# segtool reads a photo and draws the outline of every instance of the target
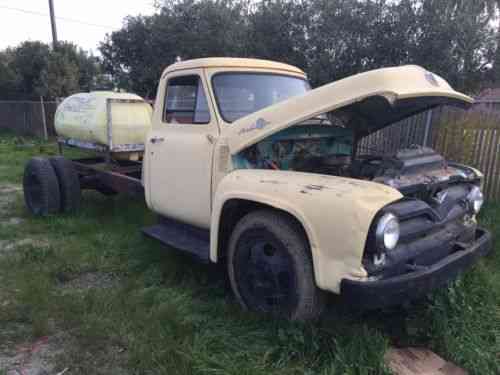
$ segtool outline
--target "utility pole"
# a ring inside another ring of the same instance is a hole
[[[49,0],[50,15],[51,21],[52,34],[53,42],[53,47],[54,51],[56,49],[58,44],[57,33],[55,15],[53,1],[54,0]]]

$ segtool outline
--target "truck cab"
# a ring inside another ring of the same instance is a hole
[[[166,69],[160,80],[152,123],[153,129],[148,136],[144,160],[144,182],[147,204],[154,211],[167,217],[207,229],[211,228],[211,221],[213,201],[217,186],[225,172],[224,158],[229,158],[227,143],[224,139],[236,120],[295,95],[304,94],[310,87],[303,72],[297,68],[284,64],[265,61],[245,59],[221,59],[192,60],[175,64]]]
[[[391,160],[377,155],[356,156],[356,142],[362,137],[413,114],[441,105],[469,106],[473,99],[453,90],[442,78],[415,66],[384,69],[359,75],[312,90],[303,71],[290,65],[262,60],[214,58],[179,62],[167,68],[161,77],[156,100],[151,131],[146,142],[143,179],[147,205],[161,217],[165,226],[186,225],[205,232],[210,245],[202,250],[210,262],[224,262],[227,266],[234,292],[244,307],[267,312],[276,310],[292,318],[308,318],[318,313],[324,290],[376,306],[426,291],[435,278],[420,276],[448,258],[470,250],[456,248],[462,241],[480,248],[475,255],[484,253],[489,246],[489,234],[476,226],[474,208],[463,208],[466,201],[482,202],[480,173],[469,167],[450,165],[433,150],[422,148],[403,150]],[[448,280],[459,270],[445,262],[435,271],[439,280]],[[423,284],[416,290],[395,291],[416,280]],[[445,227],[454,234],[444,240],[436,233]]]
[[[145,234],[206,262],[218,263],[226,267],[234,294],[243,308],[298,320],[313,319],[321,313],[328,293],[339,294],[347,303],[373,308],[397,304],[423,295],[447,283],[491,249],[491,233],[477,225],[476,219],[484,200],[481,190],[482,174],[474,168],[449,162],[431,148],[416,146],[388,155],[374,150],[362,150],[357,146],[362,138],[408,117],[442,105],[469,108],[474,99],[456,91],[442,78],[418,66],[405,66],[369,71],[312,89],[304,72],[294,66],[265,60],[230,58],[205,58],[175,63],[166,69],[160,79],[150,130],[145,140],[142,164],[123,164],[110,172],[89,173],[84,161],[73,161],[72,185],[95,187],[107,181],[115,181],[121,171],[142,171],[141,181],[130,173],[117,183],[106,185],[115,190],[140,183],[148,207],[158,215],[158,224],[142,229]],[[25,191],[46,189],[32,175],[41,180],[49,167],[34,174],[27,169]],[[66,191],[64,179],[58,178],[62,191]],[[35,205],[27,194],[27,205]],[[66,163],[64,169],[67,173],[72,167]]]

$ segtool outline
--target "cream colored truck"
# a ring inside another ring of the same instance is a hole
[[[444,79],[417,66],[394,67],[362,73],[312,90],[303,71],[282,63],[249,59],[208,58],[175,63],[167,68],[160,79],[152,121],[152,129],[147,136],[142,165],[106,158],[89,161],[60,159],[46,163],[45,174],[53,166],[56,172],[49,183],[32,182],[29,164],[25,177],[26,202],[34,213],[45,214],[75,206],[70,202],[79,201],[79,188],[101,188],[109,192],[123,191],[140,193],[143,186],[147,206],[160,216],[157,225],[143,229],[144,233],[202,260],[225,265],[235,297],[244,308],[302,320],[314,318],[321,312],[327,292],[340,295],[348,303],[373,308],[395,304],[421,296],[453,279],[490,250],[491,234],[476,225],[476,216],[482,206],[481,173],[470,167],[447,162],[432,149],[414,146],[389,155],[356,147],[360,139],[395,122],[434,107],[448,105],[466,108],[473,102],[471,98],[452,89]],[[57,195],[53,180],[58,178],[60,202],[50,202],[46,185]]]

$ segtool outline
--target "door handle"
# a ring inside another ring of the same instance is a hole
[[[162,137],[153,137],[155,138],[151,138],[150,141],[153,144],[159,143],[164,141],[164,138]]]

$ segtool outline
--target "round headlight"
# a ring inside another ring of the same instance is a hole
[[[470,202],[473,210],[475,214],[479,213],[483,205],[484,201],[484,197],[479,187],[475,186],[471,189],[471,190],[468,195],[468,199]]]
[[[396,216],[390,213],[386,213],[379,220],[376,230],[376,239],[378,247],[388,250],[393,250],[396,246],[399,240],[400,230],[399,221]]]

